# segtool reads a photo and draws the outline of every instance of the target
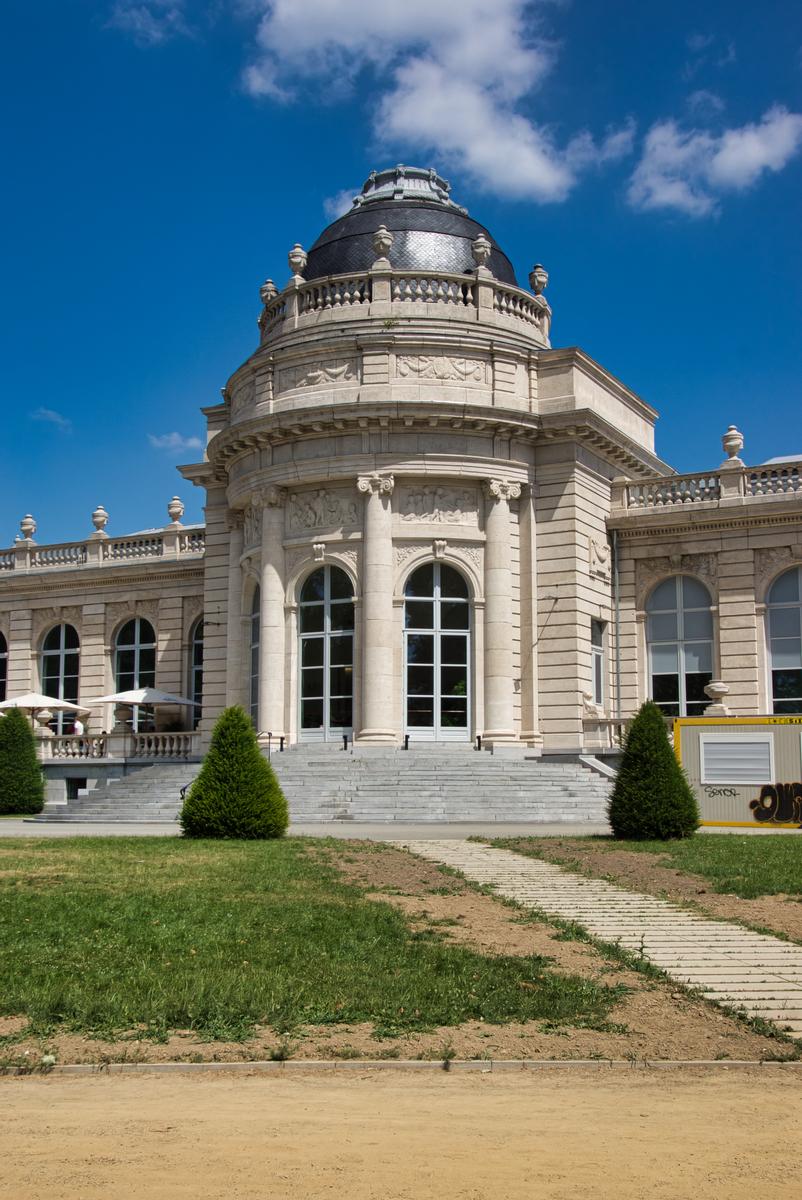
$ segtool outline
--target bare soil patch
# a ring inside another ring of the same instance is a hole
[[[741,921],[752,926],[774,931],[802,943],[802,905],[798,898],[779,894],[750,898],[714,892],[710,882],[702,876],[661,864],[658,856],[650,852],[616,848],[615,843],[580,841],[576,839],[526,839],[507,842],[509,849],[533,852],[545,860],[642,892],[677,902],[692,904],[706,914],[718,918]]]
[[[530,1200],[533,1196],[561,1200],[632,1200],[693,1198],[697,1200],[789,1200],[798,1194],[798,1075],[764,1067],[705,1075],[689,1071],[585,1071],[488,1074],[438,1073],[425,1075],[310,1072],[277,1076],[132,1076],[0,1080],[0,1138],[4,1150],[0,1189],[1,1200],[103,1200],[132,1196],[139,1200],[265,1200],[313,1200],[346,1195],[352,1200]]]

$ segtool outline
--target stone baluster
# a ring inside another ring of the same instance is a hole
[[[498,479],[489,479],[484,486],[486,505],[484,656],[484,740],[491,745],[517,740],[514,725],[512,584],[509,500],[521,496],[521,484]]]
[[[392,515],[390,498],[394,487],[393,475],[375,473],[357,478],[357,489],[367,497],[364,522],[362,598],[362,724],[357,741],[372,743],[392,743],[397,739],[392,724],[394,685],[393,665],[394,661]]]
[[[285,695],[285,646],[284,575],[284,507],[287,494],[285,489],[273,487],[266,490],[262,498],[261,587],[259,698],[259,715],[260,741],[268,731],[274,740],[284,735]]]

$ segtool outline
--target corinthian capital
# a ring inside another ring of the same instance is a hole
[[[381,474],[376,471],[368,475],[360,476],[357,479],[357,488],[359,492],[383,495],[391,495],[394,488],[394,478],[392,474]]]
[[[486,498],[492,500],[507,500],[519,498],[521,494],[521,484],[517,482],[511,482],[501,479],[489,479],[484,481],[483,487],[484,493]]]

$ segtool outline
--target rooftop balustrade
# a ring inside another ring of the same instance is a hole
[[[205,529],[197,526],[181,527],[111,538],[106,535],[91,535],[84,541],[43,545],[36,544],[29,536],[19,539],[12,548],[0,551],[0,572],[21,571],[32,572],[104,566],[128,565],[137,561],[197,559],[203,556],[205,545]]]
[[[717,471],[666,476],[638,482],[622,479],[614,481],[612,501],[613,516],[645,511],[674,510],[691,506],[699,509],[766,499],[802,498],[802,460],[752,467],[727,463]]]

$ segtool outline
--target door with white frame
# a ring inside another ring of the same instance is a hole
[[[451,566],[438,562],[429,562],[416,569],[406,582],[404,604],[404,731],[412,741],[465,741],[470,739],[471,717],[470,707],[471,607],[468,585],[462,574]]]
[[[305,742],[337,740],[353,733],[353,667],[354,611],[353,589],[349,577],[339,568],[327,565],[319,568],[306,578],[301,588],[299,602],[299,738]]]

